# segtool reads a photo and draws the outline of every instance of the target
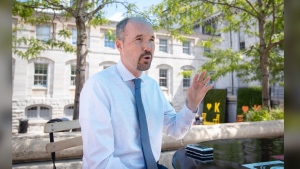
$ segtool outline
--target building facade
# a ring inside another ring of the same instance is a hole
[[[65,117],[72,119],[75,88],[75,78],[76,58],[76,54],[67,53],[60,49],[53,49],[45,51],[37,58],[27,60],[13,54],[12,70],[13,82],[13,98],[12,102],[13,110],[13,121],[14,133],[17,132],[17,124],[19,119],[24,118],[29,119],[29,131],[43,131],[42,127],[49,119]],[[144,73],[157,80],[168,101],[172,104],[177,111],[181,109],[185,101],[185,94],[191,82],[191,77],[184,77],[179,73],[185,70],[192,71],[197,71],[204,62],[203,54],[203,48],[196,45],[202,37],[198,35],[187,36],[187,41],[183,43],[173,38],[165,30],[155,32],[155,41],[156,47],[151,68]],[[110,25],[105,25],[94,27],[89,27],[88,32],[88,40],[87,40],[89,52],[87,58],[86,79],[92,75],[104,69],[117,63],[120,59],[119,53],[115,46],[115,43],[106,36],[106,32],[110,30],[114,31],[117,22],[112,21]],[[47,40],[54,36],[58,39],[66,41],[76,46],[76,40],[77,34],[75,22],[71,20],[63,24],[58,21],[54,21],[54,27],[51,25],[24,25],[23,28],[14,34],[18,37],[34,37],[41,40]],[[64,27],[72,31],[72,37],[68,39],[58,37],[58,31]],[[13,27],[18,25],[19,21],[17,17],[13,17]],[[28,46],[18,46],[18,50],[26,50]]]
[[[67,53],[61,49],[49,49],[41,53],[39,57],[27,60],[13,54],[12,64],[13,94],[12,106],[13,108],[13,133],[17,133],[20,119],[24,118],[29,120],[29,132],[43,132],[43,126],[49,119],[66,117],[72,120],[75,88],[76,53]],[[191,76],[183,76],[179,73],[183,71],[197,71],[206,60],[203,56],[203,52],[210,50],[199,46],[200,41],[211,37],[213,34],[204,31],[203,26],[195,27],[195,34],[187,36],[185,42],[178,41],[169,35],[167,31],[161,30],[155,32],[155,42],[156,48],[150,69],[144,73],[156,80],[159,84],[168,101],[172,104],[176,111],[180,110],[184,104],[186,99],[186,92],[191,83]],[[117,63],[120,59],[119,53],[115,46],[114,41],[110,40],[106,34],[108,30],[115,31],[116,21],[112,20],[111,24],[93,27],[89,27],[87,31],[88,35],[87,43],[89,52],[86,60],[87,64],[86,71],[86,79],[98,72]],[[54,36],[58,39],[76,45],[77,32],[74,19],[63,23],[55,20],[53,25],[24,25],[21,30],[16,32],[14,36],[21,37],[34,37],[40,40],[48,40]],[[244,84],[233,74],[229,74],[214,82],[214,88],[247,87],[249,84]],[[232,47],[237,49],[248,44],[242,44],[238,33],[228,34],[213,35],[220,36],[225,40],[218,47],[225,48]],[[58,31],[64,28],[68,29],[72,32],[72,36],[67,39],[62,38],[58,36]],[[20,25],[20,21],[18,17],[13,17],[12,27]],[[26,50],[29,46],[18,46],[18,50]]]

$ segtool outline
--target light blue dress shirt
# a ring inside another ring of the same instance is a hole
[[[134,93],[134,84],[132,80],[136,78],[131,72],[127,70],[120,60],[117,64],[93,75],[87,80],[82,90],[80,97],[80,109],[79,120],[81,127],[83,142],[83,157],[82,168],[85,169],[140,169],[145,165],[141,148],[139,129]],[[153,79],[143,73],[139,78],[142,78],[141,89],[142,99],[146,115],[151,146],[154,157],[158,162],[161,152],[162,136],[162,132],[177,139],[183,138],[188,131],[195,117],[195,113],[184,105],[180,112],[176,113],[174,109],[166,99],[157,82]]]

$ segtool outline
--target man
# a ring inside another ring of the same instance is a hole
[[[212,85],[205,86],[211,77],[204,78],[205,71],[194,76],[192,85],[188,90],[186,103],[178,114],[176,113],[165,97],[156,81],[142,72],[149,69],[152,61],[155,48],[155,39],[152,25],[142,18],[133,17],[124,19],[117,24],[116,33],[117,38],[116,42],[116,46],[120,53],[120,61],[115,65],[91,76],[86,82],[82,90],[80,100],[80,112],[79,119],[81,127],[83,142],[83,169],[96,169],[120,169],[125,168],[132,169],[151,168],[147,162],[148,156],[152,156],[155,164],[159,159],[161,150],[162,136],[163,131],[168,135],[172,136],[177,139],[183,138],[193,122],[198,105],[204,97],[207,91],[212,88]],[[146,118],[145,122],[139,124],[140,113],[139,102],[136,95],[137,90],[136,81],[137,78],[141,80],[140,88],[141,98]],[[147,132],[148,141],[150,141],[150,152],[145,153],[146,150],[144,141],[140,141],[144,138],[143,134]],[[142,130],[143,124],[147,126],[147,131]]]

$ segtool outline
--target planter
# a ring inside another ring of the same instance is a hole
[[[237,115],[237,119],[236,122],[243,122],[244,119],[242,118],[245,116],[241,115]]]

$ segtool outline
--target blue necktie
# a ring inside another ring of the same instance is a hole
[[[135,93],[136,105],[138,113],[137,114],[139,123],[141,140],[142,149],[146,166],[147,169],[157,169],[157,164],[153,155],[151,147],[150,142],[146,117],[142,101],[141,94],[141,79],[137,78],[138,79],[133,79],[133,80],[135,84]]]

